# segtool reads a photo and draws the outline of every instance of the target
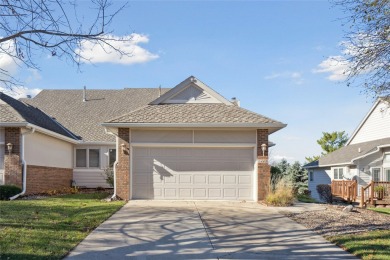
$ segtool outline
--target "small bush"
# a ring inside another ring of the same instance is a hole
[[[265,201],[267,205],[278,206],[289,206],[293,204],[294,198],[294,190],[290,182],[286,181],[285,179],[281,179],[275,186],[275,187],[274,191],[270,192],[267,196],[265,200]]]
[[[333,202],[331,190],[331,186],[327,184],[320,184],[316,186],[316,189],[320,197],[320,199],[327,203],[331,203]]]
[[[114,171],[112,167],[109,167],[105,169],[103,174],[107,184],[109,184],[111,188],[114,187]]]
[[[18,187],[13,185],[1,185],[0,188],[0,200],[9,200],[9,198],[14,196],[22,192],[21,188]]]

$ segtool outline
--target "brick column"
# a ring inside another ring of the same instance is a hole
[[[118,130],[119,144],[118,163],[116,167],[116,193],[118,198],[125,200],[129,200],[130,192],[130,157],[129,134],[129,128],[119,128]],[[122,149],[122,145],[124,145],[124,150]]]
[[[15,185],[22,188],[22,167],[20,159],[20,140],[21,132],[20,128],[13,127],[11,128],[5,128],[5,134],[4,157],[4,183],[8,185]],[[11,142],[13,146],[11,154],[9,154],[7,144]]]
[[[268,193],[270,188],[270,167],[268,163],[268,129],[258,129],[257,132],[257,159],[258,163],[257,167],[258,175],[258,200],[264,200]],[[262,144],[266,144],[267,148],[263,155],[263,151],[262,153],[261,146]]]
[[[19,155],[14,154],[8,155],[8,154],[4,156],[4,184],[9,185],[14,185],[19,187],[22,188],[22,166],[20,162],[20,158]]]

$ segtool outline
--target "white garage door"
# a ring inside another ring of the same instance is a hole
[[[183,199],[206,200],[253,200],[253,185],[254,159],[253,148],[151,148],[137,147],[133,149],[133,154],[132,199]]]

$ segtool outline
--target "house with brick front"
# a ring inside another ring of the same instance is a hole
[[[255,201],[264,198],[269,189],[270,169],[268,162],[269,135],[285,127],[283,123],[242,108],[237,100],[228,100],[199,80],[191,76],[172,89],[132,88],[117,90],[44,90],[32,99],[21,99],[22,103],[40,111],[66,131],[71,148],[65,157],[72,162],[64,168],[72,170],[72,185],[92,188],[107,185],[104,178],[104,168],[113,167],[115,175],[114,192],[117,197],[127,200],[134,199],[237,200],[248,200]],[[29,172],[27,167],[27,181]]]
[[[13,184],[24,188],[25,193],[35,193],[50,189],[54,189],[66,186],[70,186],[73,173],[73,163],[70,155],[73,151],[73,146],[78,143],[78,139],[58,122],[37,108],[20,101],[14,99],[0,92],[0,184]],[[28,171],[28,176],[24,175]]]
[[[318,160],[310,163],[304,166],[308,171],[309,175],[309,189],[313,198],[320,200],[319,196],[316,190],[317,184],[329,184],[334,180],[356,180],[358,187],[358,196],[361,196],[361,188],[367,187],[371,181],[378,182],[390,182],[390,103],[382,98],[378,98],[374,104],[353,133],[345,146],[329,154],[323,156]]]

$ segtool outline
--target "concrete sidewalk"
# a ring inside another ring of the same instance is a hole
[[[278,213],[274,208],[268,208],[252,202],[243,203],[235,202],[193,202],[171,201],[131,201],[94,231],[71,252],[67,259],[123,259],[127,258],[142,259],[358,259],[338,247],[331,244],[321,237],[308,230],[304,227]]]

